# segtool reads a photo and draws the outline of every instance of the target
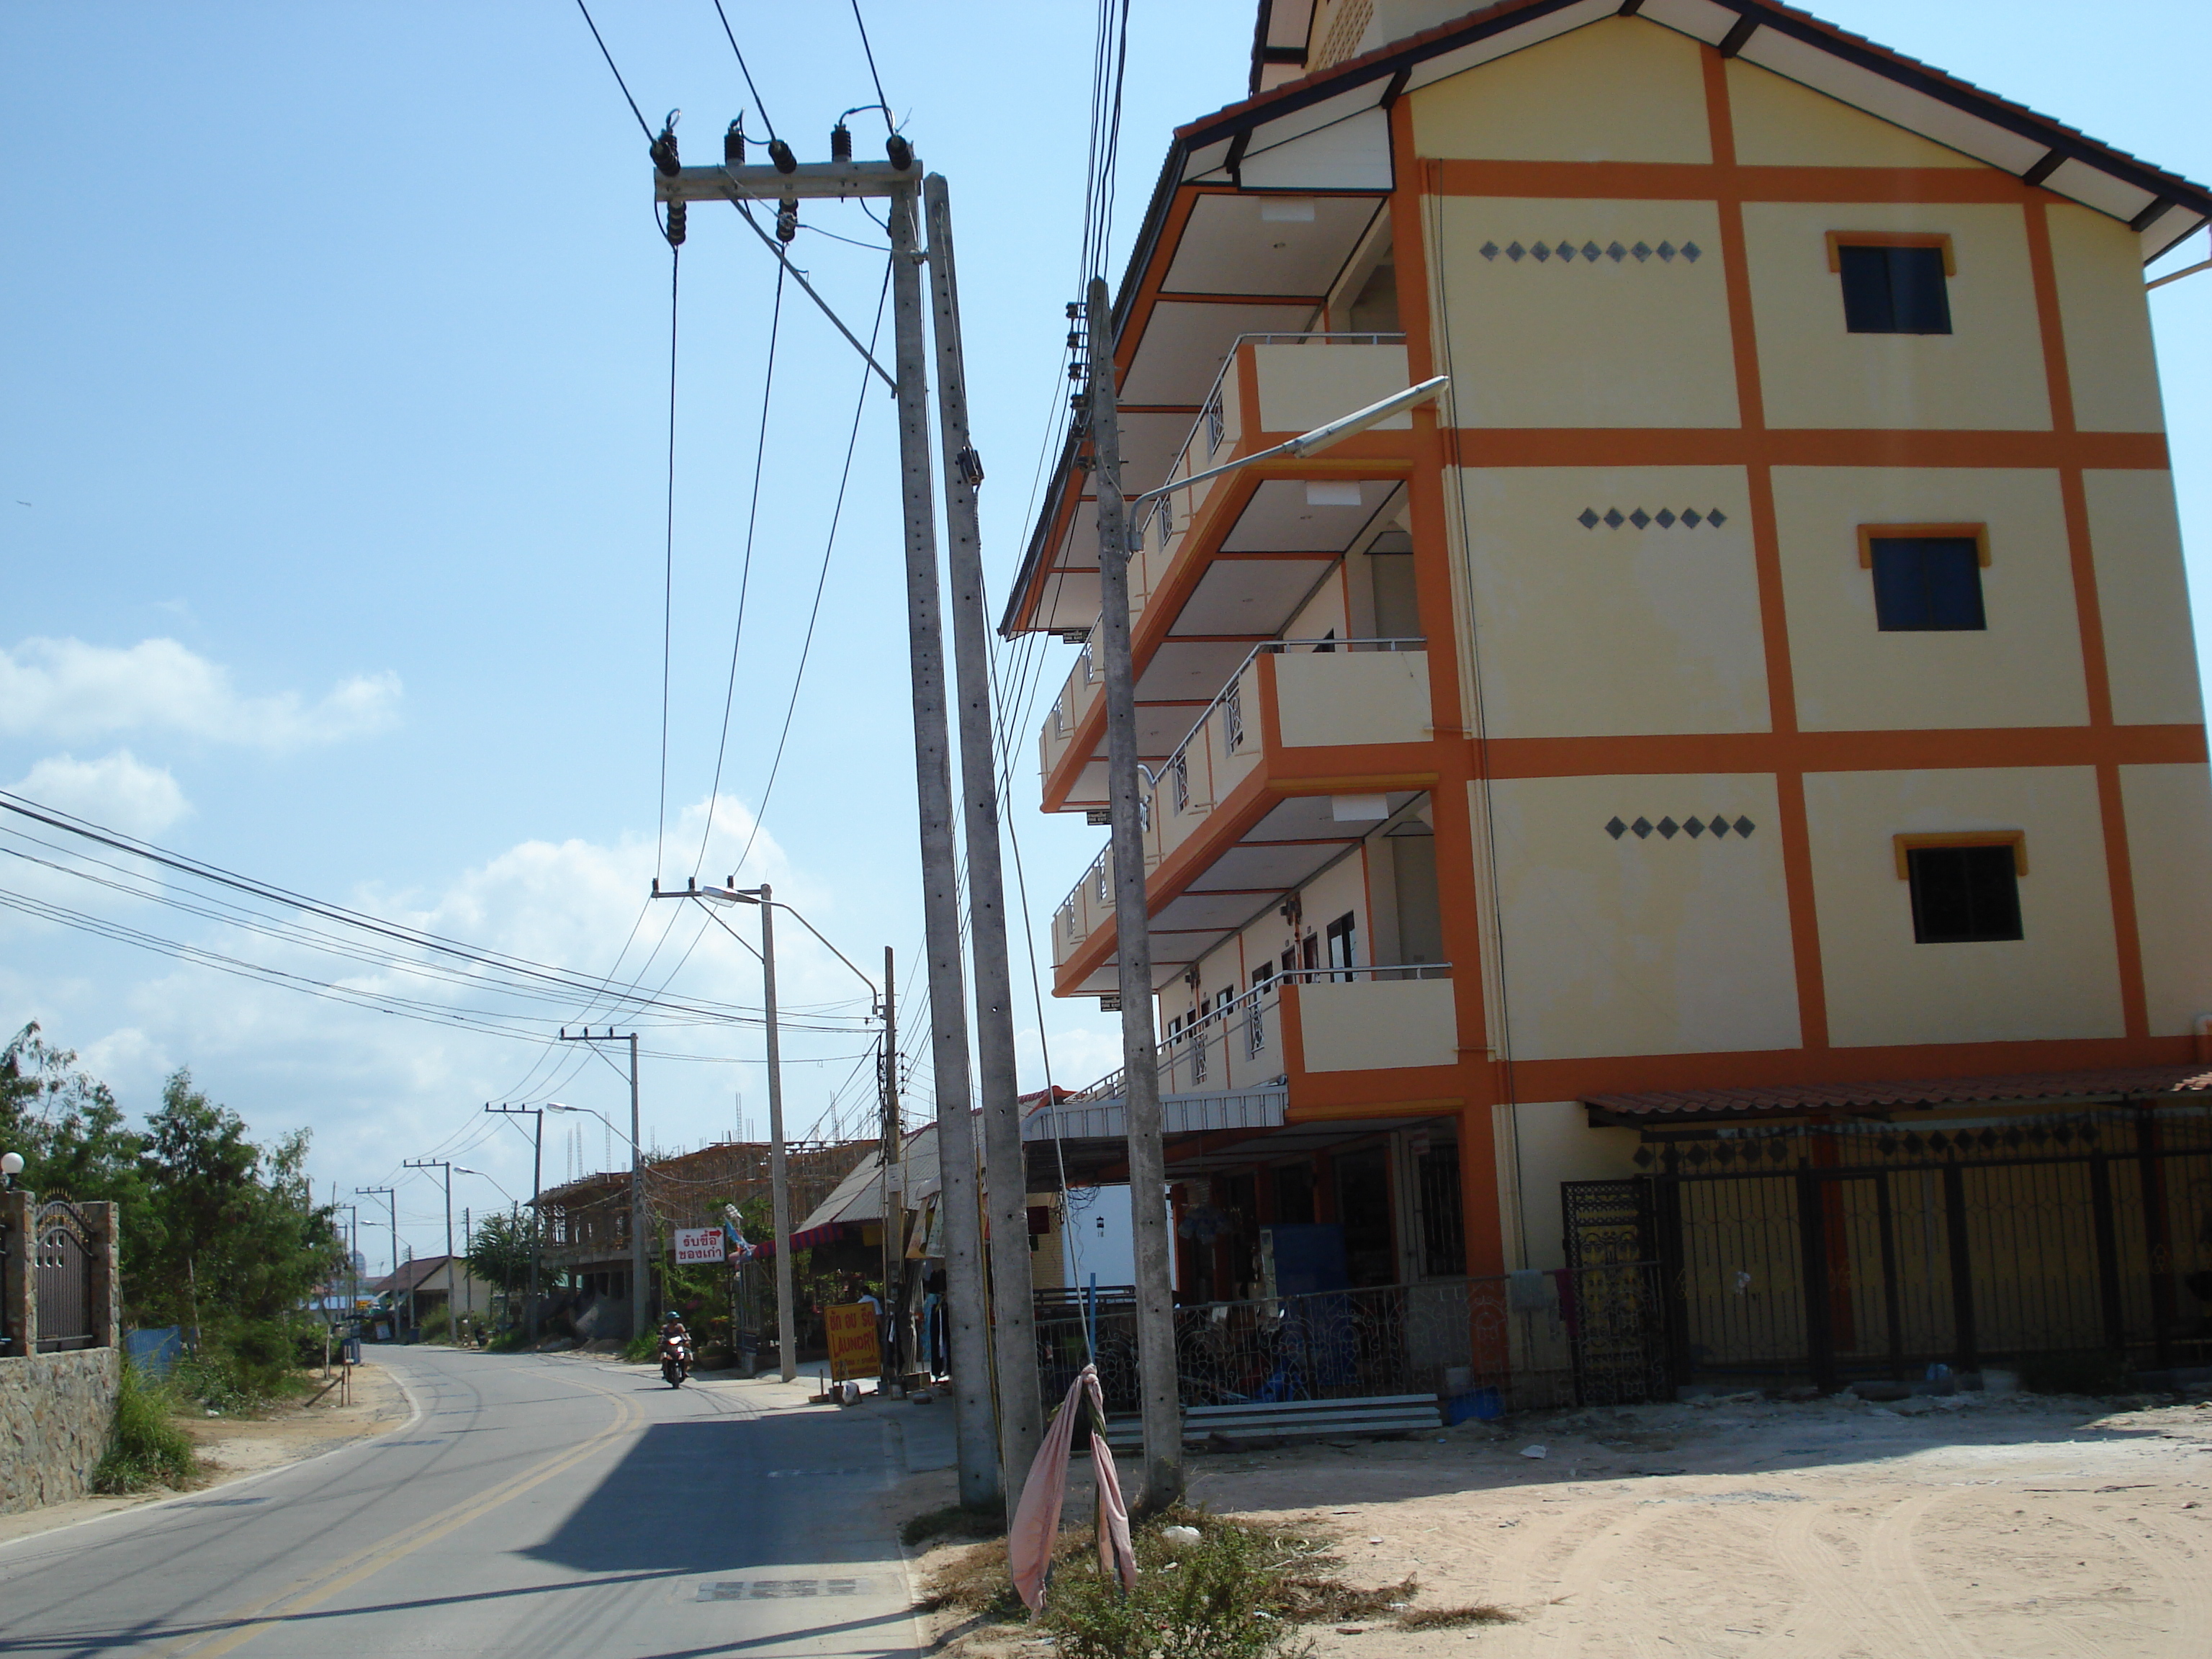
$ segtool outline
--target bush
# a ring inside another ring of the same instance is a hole
[[[1299,1541],[1273,1532],[1188,1511],[1163,1517],[1165,1522],[1196,1525],[1200,1537],[1177,1548],[1163,1537],[1158,1522],[1141,1527],[1133,1536],[1139,1571],[1135,1589],[1127,1592],[1099,1570],[1094,1551],[1058,1567],[1040,1620],[1062,1653],[1073,1659],[1273,1659],[1306,1653],[1310,1646],[1297,1637],[1297,1613],[1276,1608],[1288,1588],[1284,1571],[1301,1552]]]
[[[625,1362],[640,1364],[651,1363],[657,1358],[659,1340],[657,1332],[648,1331],[629,1340],[620,1355]]]
[[[418,1333],[421,1340],[426,1342],[443,1341],[448,1334],[451,1321],[447,1310],[441,1307],[432,1310],[422,1316],[418,1325]]]
[[[196,1477],[199,1468],[191,1441],[170,1419],[179,1401],[171,1384],[142,1376],[137,1366],[126,1358],[122,1361],[118,1393],[108,1444],[94,1476],[94,1491],[106,1494],[127,1494],[160,1485],[180,1488]]]

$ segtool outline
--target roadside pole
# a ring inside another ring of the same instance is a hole
[[[565,1042],[626,1043],[628,1048],[630,1121],[631,1177],[629,1186],[632,1330],[633,1340],[644,1335],[647,1328],[647,1304],[650,1288],[649,1241],[644,1180],[645,1164],[641,1142],[638,1039],[635,1031],[618,1036],[611,1026],[603,1035],[595,1035],[587,1028],[573,1037],[562,1028],[559,1039]]]
[[[526,1345],[534,1348],[538,1339],[539,1281],[539,1200],[541,1196],[543,1109],[525,1107],[495,1106],[487,1103],[484,1109],[489,1113],[513,1115],[531,1115],[533,1119],[533,1164],[530,1273],[524,1323]]]
[[[882,1188],[883,1301],[887,1317],[883,1340],[883,1368],[878,1387],[887,1391],[901,1383],[905,1374],[903,1330],[905,1224],[903,1150],[897,1075],[898,1054],[895,1002],[894,957],[892,947],[885,946],[881,1011],[884,1030],[880,1080]]]
[[[785,167],[745,166],[734,159],[718,167],[678,167],[655,173],[656,200],[775,204],[795,216],[800,199],[888,198],[896,374],[866,358],[894,390],[897,403],[927,982],[945,1237],[948,1332],[959,1448],[959,1496],[963,1505],[988,1510],[1001,1504],[981,1249],[964,982],[960,951],[951,768],[929,437],[926,339],[916,215],[922,169],[904,138],[894,134],[887,144],[889,162],[787,163]],[[750,218],[746,222],[781,261],[786,256]],[[811,301],[830,310],[802,276],[792,272]],[[866,357],[866,349],[840,320],[838,330]]]
[[[1086,296],[1091,441],[1095,458],[1108,768],[1124,1067],[1124,1098],[1134,1246],[1140,1405],[1146,1462],[1140,1508],[1155,1515],[1182,1498],[1184,1475],[1165,1200],[1164,1158],[1152,1001],[1153,988],[1133,688],[1127,573],[1129,550],[1121,473],[1109,295],[1103,278],[1092,278]]]
[[[1012,1511],[1042,1437],[1042,1411],[1036,1346],[1026,1199],[1028,1186],[1021,1130],[998,805],[998,771],[977,495],[983,468],[970,443],[954,248],[946,180],[933,173],[925,182],[938,385],[939,426],[945,489],[953,647],[957,681],[969,908],[969,947],[975,978],[975,1048],[980,1077],[999,1422],[999,1448],[1006,1505]]]
[[[450,1342],[454,1328],[454,1300],[453,1264],[453,1234],[450,1183],[452,1166],[448,1161],[437,1159],[405,1159],[403,1166],[410,1169],[440,1168],[443,1177],[445,1218],[445,1268],[447,1278],[447,1331]]]
[[[957,1426],[960,1502],[973,1510],[997,1509],[1004,1501],[994,1420],[987,1304],[981,1265],[964,982],[960,951],[951,765],[931,465],[916,192],[911,183],[891,195],[890,208],[898,416],[907,560],[907,590],[925,923],[942,1204],[945,1220],[948,1335]]]
[[[759,887],[757,902],[761,915],[769,1102],[773,1226],[775,1247],[780,1380],[789,1383],[796,1379],[795,1274],[792,1258],[790,1198],[782,1106],[779,1023],[773,922],[774,906],[769,885],[764,883]]]

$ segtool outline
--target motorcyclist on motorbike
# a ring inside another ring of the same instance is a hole
[[[661,1328],[659,1357],[664,1379],[671,1388],[680,1387],[687,1378],[693,1356],[691,1340],[678,1312],[672,1308],[665,1316]]]

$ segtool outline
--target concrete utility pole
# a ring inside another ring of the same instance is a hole
[[[964,986],[959,943],[952,793],[931,469],[916,194],[910,186],[894,194],[890,204],[898,417],[904,511],[911,674],[933,1072],[947,1255],[947,1324],[957,1416],[961,1503],[975,1510],[1000,1507],[1004,1498],[993,1413],[987,1302],[982,1273]]]
[[[1024,1149],[1022,1143],[998,809],[998,773],[977,497],[983,469],[969,440],[954,248],[946,180],[933,173],[925,180],[939,389],[939,422],[947,506],[948,552],[968,866],[970,951],[975,977],[975,1045],[980,1075],[998,1391],[1000,1451],[1006,1508],[1013,1511],[1042,1436],[1042,1411],[1035,1339]]]
[[[531,1115],[533,1120],[533,1170],[532,1209],[530,1275],[525,1315],[526,1344],[534,1347],[538,1339],[540,1247],[541,1234],[539,1201],[541,1194],[543,1115],[542,1109],[486,1104],[484,1109],[489,1113],[513,1115]]]
[[[1129,549],[1121,474],[1109,296],[1103,278],[1092,278],[1086,296],[1091,441],[1095,460],[1108,768],[1124,1067],[1124,1101],[1134,1244],[1141,1419],[1145,1450],[1142,1510],[1156,1514],[1182,1498],[1185,1480],[1175,1337],[1152,981],[1127,581]]]
[[[611,1027],[603,1034],[592,1034],[588,1028],[573,1037],[562,1027],[559,1036],[563,1042],[624,1042],[628,1048],[630,1114],[629,1141],[631,1152],[630,1225],[632,1338],[642,1337],[648,1327],[647,1301],[650,1290],[649,1230],[644,1185],[644,1162],[640,1138],[640,1095],[637,1036],[635,1032],[617,1036]]]
[[[453,1268],[453,1230],[451,1209],[451,1180],[452,1166],[448,1161],[434,1159],[403,1159],[404,1167],[413,1169],[439,1168],[443,1173],[445,1217],[445,1269],[447,1280],[448,1336],[450,1341],[453,1328],[454,1288]]]
[[[884,1304],[889,1317],[886,1328],[881,1387],[887,1389],[900,1382],[908,1368],[904,1362],[904,1249],[905,1225],[903,1142],[899,1102],[898,1048],[895,1006],[894,952],[885,946],[881,1011],[884,1030],[880,1093],[881,1107],[882,1215]]]
[[[948,1324],[959,1449],[959,1492],[963,1505],[992,1510],[1003,1501],[993,1408],[970,1099],[964,981],[960,954],[949,744],[928,427],[927,367],[916,214],[922,170],[904,138],[892,135],[889,163],[846,161],[792,167],[683,167],[654,175],[656,200],[788,204],[794,216],[799,199],[889,198],[896,374],[890,375],[897,401],[907,565],[907,591],[933,1060],[945,1231]]]
[[[387,1205],[388,1225],[392,1238],[392,1273],[397,1274],[399,1265],[399,1249],[396,1224],[396,1202],[395,1189],[388,1186],[378,1187],[356,1187],[356,1196],[384,1195]]]
[[[778,1312],[779,1376],[783,1382],[796,1378],[796,1298],[788,1170],[782,1105],[778,1005],[773,922],[774,907],[770,885],[763,882],[757,892],[761,920],[770,1151],[770,1174]]]

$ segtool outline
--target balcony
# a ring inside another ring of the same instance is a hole
[[[1458,1058],[1449,963],[1342,969],[1298,970],[1276,976],[1161,1041],[1156,1049],[1159,1091],[1164,1101],[1186,1101],[1194,1097],[1264,1098],[1293,1075],[1449,1066]],[[1058,1109],[1065,1116],[1078,1117],[1085,1108],[1120,1104],[1125,1095],[1126,1073],[1117,1070],[1074,1096]],[[1194,1114],[1169,1111],[1178,1124]]]
[[[1164,933],[1213,933],[1243,925],[1242,909],[1262,909],[1362,837],[1375,821],[1425,784],[1431,712],[1426,653],[1421,640],[1271,641],[1252,648],[1184,738],[1150,775],[1143,832],[1158,970],[1187,960],[1194,939],[1162,939]],[[1113,869],[1109,845],[1069,893],[1053,917],[1054,958],[1060,994],[1115,988]],[[1219,871],[1240,856],[1249,871]],[[1346,781],[1372,786],[1351,792]]]
[[[1188,728],[1191,678],[1214,684],[1243,647],[1282,632],[1309,595],[1323,563],[1352,550],[1376,529],[1409,461],[1410,416],[1401,416],[1335,448],[1326,460],[1273,462],[1177,489],[1152,502],[1132,526],[1131,614],[1142,755],[1158,756]],[[1169,484],[1263,448],[1403,388],[1407,374],[1406,349],[1397,336],[1249,335],[1237,342],[1161,481]],[[1075,664],[1039,735],[1047,810],[1103,805],[1103,723],[1097,666],[1087,658]],[[1096,578],[1090,568],[1094,503],[1084,503],[1057,559],[1070,578],[1054,587],[1054,627],[1089,626],[1096,621]],[[1223,550],[1240,555],[1230,562],[1213,559]],[[1146,482],[1133,475],[1124,483],[1133,491]]]

